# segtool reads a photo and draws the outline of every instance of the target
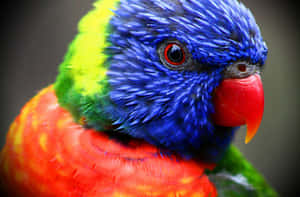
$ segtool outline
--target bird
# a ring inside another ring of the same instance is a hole
[[[0,184],[7,196],[70,197],[104,197],[169,197],[188,196],[192,197],[277,196],[276,192],[232,143],[235,134],[241,125],[247,125],[246,143],[251,141],[258,129],[263,115],[264,101],[263,88],[260,74],[267,59],[268,49],[252,13],[243,3],[236,0],[95,0],[93,8],[79,22],[77,35],[70,45],[62,63],[56,81],[43,89],[26,104],[11,125],[6,138],[6,143],[0,154]]]

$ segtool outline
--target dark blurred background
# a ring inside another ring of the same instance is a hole
[[[300,59],[300,19],[296,2],[275,0],[243,0],[244,4],[251,9],[254,14],[269,48],[269,57],[263,75],[263,79],[265,91],[265,114],[260,128],[256,136],[250,144],[244,145],[245,128],[240,129],[234,142],[259,171],[260,170],[283,197],[300,196],[300,189],[297,188],[300,176],[300,150],[299,146],[300,134],[300,93],[299,89]],[[76,34],[78,21],[92,6],[93,0],[57,0],[39,1],[28,0],[19,2],[15,1],[6,5],[2,5],[1,17],[2,21],[0,37],[1,77],[1,88],[0,147],[4,144],[4,138],[10,124],[17,115],[24,104],[42,88],[55,81],[58,66],[62,61],[68,45]]]

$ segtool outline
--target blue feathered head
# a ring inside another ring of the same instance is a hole
[[[232,139],[233,131],[232,127],[222,127],[215,124],[211,117],[214,112],[213,93],[224,78],[242,78],[257,72],[266,60],[267,48],[262,39],[260,31],[250,11],[241,3],[235,0],[121,0],[119,6],[110,22],[111,26],[109,40],[111,44],[107,51],[111,56],[108,74],[111,89],[110,96],[112,103],[107,109],[115,124],[120,126],[119,130],[133,137],[140,138],[167,150],[178,152],[187,157],[192,156],[213,158],[225,149]],[[242,62],[244,66],[243,72],[237,71],[232,67]]]

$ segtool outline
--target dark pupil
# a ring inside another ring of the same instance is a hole
[[[171,61],[176,63],[181,62],[183,58],[183,54],[181,48],[177,45],[174,44],[168,51],[167,53],[168,57]]]

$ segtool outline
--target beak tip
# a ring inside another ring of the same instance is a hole
[[[256,134],[259,127],[260,121],[254,126],[253,128],[251,124],[247,124],[247,133],[245,139],[245,144],[247,144],[253,139]]]
[[[248,144],[251,140],[252,139],[246,138],[245,140],[245,144]]]

